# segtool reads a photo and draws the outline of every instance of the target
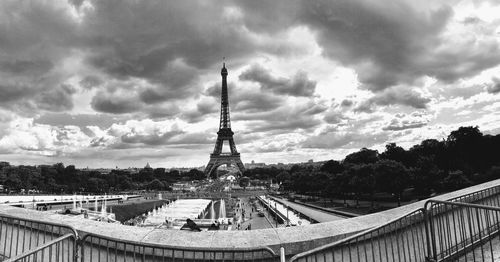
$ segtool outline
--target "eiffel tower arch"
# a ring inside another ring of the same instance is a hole
[[[216,171],[218,167],[225,164],[228,165],[233,165],[237,167],[240,173],[243,173],[245,169],[240,157],[240,153],[238,153],[235,144],[233,137],[234,133],[231,129],[229,110],[228,90],[227,85],[227,77],[228,73],[224,62],[221,72],[222,79],[221,100],[221,109],[219,130],[217,133],[217,138],[213,152],[210,155],[210,160],[205,169],[205,173],[208,178]],[[224,141],[228,141],[231,152],[225,153],[222,152]]]

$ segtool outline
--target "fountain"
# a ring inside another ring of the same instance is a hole
[[[73,210],[76,210],[76,195],[73,195]]]
[[[216,219],[215,218],[214,202],[215,201],[211,201],[210,213],[209,213],[211,221],[212,220]]]
[[[106,210],[105,201],[103,201],[101,209],[101,217],[104,218],[106,217]]]
[[[219,214],[218,218],[225,218],[226,216],[225,203],[224,199],[221,199],[220,201]]]

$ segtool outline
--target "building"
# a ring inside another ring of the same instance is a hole
[[[255,163],[254,159],[253,161],[252,159],[251,163],[245,163],[245,168],[250,169],[259,168],[266,167],[266,164],[264,163]]]

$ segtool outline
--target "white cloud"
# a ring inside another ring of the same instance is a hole
[[[195,166],[205,164],[215,141],[219,120],[220,67],[224,56],[229,72],[229,93],[232,122],[236,143],[244,161],[287,162],[339,158],[362,147],[382,148],[386,142],[397,142],[408,147],[427,138],[439,138],[462,125],[479,125],[482,131],[498,130],[500,96],[498,91],[500,31],[499,4],[494,1],[402,1],[391,3],[364,0],[342,1],[304,0],[282,1],[224,1],[219,6],[210,2],[118,1],[85,1],[37,1],[27,5],[17,1],[5,1],[0,4],[0,61],[0,151],[1,157],[15,163],[68,161],[77,165],[130,166],[151,162],[155,166]]]

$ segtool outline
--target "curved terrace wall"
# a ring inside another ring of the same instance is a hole
[[[213,231],[197,232],[169,230],[143,227],[135,227],[113,224],[109,224],[46,212],[41,216],[40,212],[32,210],[0,205],[0,213],[27,219],[31,219],[65,224],[74,227],[82,237],[88,233],[96,234],[119,239],[149,243],[177,246],[208,248],[246,248],[268,246],[278,253],[280,246],[283,246],[287,255],[295,254],[328,243],[335,241],[357,232],[381,225],[395,218],[417,209],[423,207],[426,200],[422,200],[405,206],[363,216],[341,220],[304,226],[244,231]],[[431,198],[439,200],[447,200],[494,186],[500,185],[500,179]]]

